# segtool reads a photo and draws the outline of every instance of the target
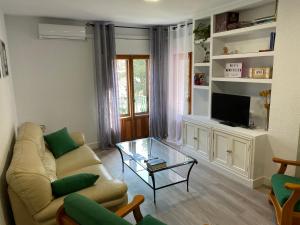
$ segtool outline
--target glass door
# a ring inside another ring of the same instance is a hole
[[[122,141],[130,140],[147,137],[149,136],[149,94],[148,96],[149,88],[149,56],[133,55],[119,55],[117,58],[117,71],[119,87],[119,106],[121,125],[121,133]]]

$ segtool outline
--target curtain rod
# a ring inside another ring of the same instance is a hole
[[[113,27],[121,28],[136,29],[142,29],[147,30],[151,28],[149,27],[141,27],[125,26],[115,26]],[[94,24],[92,23],[88,23],[85,25],[90,26],[94,26]],[[185,25],[186,24],[182,24],[181,26],[180,24],[180,27],[184,27]],[[188,26],[194,23],[187,23]],[[173,27],[172,29],[177,29],[177,27]],[[171,27],[173,26],[177,26],[175,25],[170,25]]]

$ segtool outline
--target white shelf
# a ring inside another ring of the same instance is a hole
[[[264,57],[273,57],[274,55],[274,51],[268,51],[266,52],[258,52],[246,53],[236,54],[220,55],[212,56],[212,59],[218,60],[229,59],[243,58],[247,58]]]
[[[209,86],[203,85],[193,85],[194,90],[195,89],[204,90],[209,90]]]
[[[201,43],[203,39],[199,39],[201,40],[195,40],[194,43],[196,44],[200,44],[200,41]],[[211,42],[211,38],[209,38],[203,43],[208,44]]]
[[[248,27],[236,29],[233,30],[216,33],[213,34],[213,37],[216,38],[225,38],[230,37],[243,35],[247,35],[254,32],[266,32],[270,31],[270,32],[276,28],[276,22],[268,22],[270,23],[260,24]]]
[[[227,82],[236,82],[253,83],[259,83],[272,84],[272,79],[260,79],[244,78],[234,78],[216,77],[212,77],[212,81]]]
[[[194,66],[201,67],[209,67],[210,66],[210,62],[206,63],[195,63]]]

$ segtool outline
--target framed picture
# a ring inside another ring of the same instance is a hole
[[[1,64],[2,76],[5,77],[9,75],[8,67],[7,56],[5,44],[1,39],[0,48],[0,56]]]

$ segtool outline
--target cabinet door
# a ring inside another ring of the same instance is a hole
[[[197,148],[197,142],[198,130],[196,125],[188,123],[185,123],[184,126],[184,145],[188,147],[196,150]]]
[[[209,158],[210,136],[210,130],[208,128],[204,127],[200,126],[202,127],[198,127],[198,146],[197,151],[204,157],[208,159]]]
[[[231,163],[230,164],[232,169],[239,173],[243,175],[248,175],[249,167],[249,162],[250,154],[249,154],[251,146],[251,140],[235,137],[233,137],[232,140],[232,147],[230,150],[231,159]]]
[[[229,166],[228,156],[228,152],[230,148],[231,142],[231,138],[230,136],[226,134],[221,132],[215,131],[213,135],[214,135],[213,148],[213,157],[214,161],[220,164],[227,166]]]

